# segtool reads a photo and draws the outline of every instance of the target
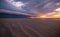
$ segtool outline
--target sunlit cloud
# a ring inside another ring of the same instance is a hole
[[[58,8],[54,11],[59,11],[60,13],[60,8]]]
[[[53,12],[52,12],[44,14],[41,15],[41,14],[34,17],[34,16],[30,18],[60,18],[60,8],[55,9]]]
[[[11,4],[11,5],[21,9],[23,5],[24,7],[25,5],[26,4],[20,1],[17,1],[17,2],[13,0],[6,0],[7,2]]]
[[[16,2],[12,4],[16,7],[20,7],[21,8],[24,4],[21,2]]]

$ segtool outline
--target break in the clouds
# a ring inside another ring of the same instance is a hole
[[[0,9],[6,9],[7,10],[19,12],[19,14],[23,14],[21,13],[32,15],[36,15],[40,13],[45,13],[53,11],[55,11],[53,10],[59,7],[60,7],[60,0],[0,0]]]

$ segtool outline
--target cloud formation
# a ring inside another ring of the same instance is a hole
[[[60,7],[60,0],[13,0],[16,2],[20,1],[19,2],[27,3],[26,6],[22,7],[22,9],[18,8],[15,7],[10,4],[4,0],[0,0],[0,5],[1,3],[0,8],[0,9],[4,9],[12,11],[15,11],[18,13],[19,11],[19,14],[23,14],[32,15],[38,15],[40,13],[45,13],[52,12],[59,7]],[[15,13],[16,12],[14,12],[14,13]]]
[[[33,15],[25,13],[24,13],[13,11],[2,9],[0,9],[0,13],[5,13],[12,14],[21,15],[19,14],[24,15],[26,15],[33,16]]]

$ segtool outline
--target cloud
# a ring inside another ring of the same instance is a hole
[[[20,10],[20,7],[19,9],[14,7],[15,6],[12,6],[8,4],[6,4],[2,2],[1,7],[5,12],[4,8],[5,9],[7,9],[7,12],[6,13],[14,14],[18,14],[31,15],[36,15],[40,13],[47,13],[51,12],[57,8],[60,7],[60,0],[16,0],[17,3],[17,1],[21,1],[28,4]],[[8,12],[11,10],[13,12]],[[6,0],[5,2],[7,3]]]
[[[0,9],[0,13],[5,13],[12,14],[21,15],[19,14],[26,15],[33,16],[30,14],[24,13],[13,11],[4,9]]]

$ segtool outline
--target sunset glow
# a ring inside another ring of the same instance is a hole
[[[44,14],[39,16],[39,15],[35,17],[32,18],[60,18],[60,8],[58,8],[56,9],[52,12]]]

